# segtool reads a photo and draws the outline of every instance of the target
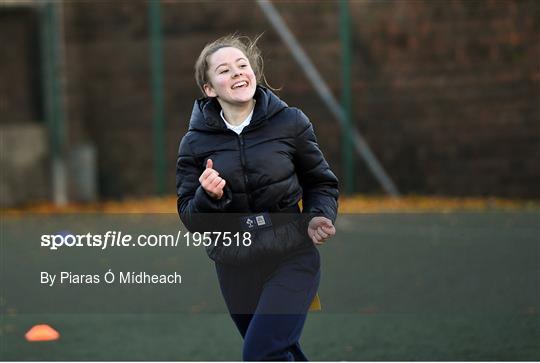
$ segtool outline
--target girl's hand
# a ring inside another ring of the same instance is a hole
[[[308,234],[312,241],[317,245],[321,245],[328,239],[335,235],[336,231],[335,227],[333,225],[332,221],[325,217],[313,217],[309,223],[308,228]]]
[[[219,173],[213,169],[213,163],[211,159],[207,160],[206,168],[199,178],[202,188],[213,198],[219,200],[223,195],[223,189],[226,183],[226,182],[223,178],[219,177]]]

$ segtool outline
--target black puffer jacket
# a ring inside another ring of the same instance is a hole
[[[335,222],[337,212],[338,180],[330,168],[318,146],[312,125],[307,117],[298,109],[289,107],[268,89],[258,86],[255,95],[256,104],[251,122],[239,135],[227,128],[220,116],[221,107],[216,99],[204,98],[197,100],[194,105],[188,131],[181,141],[177,161],[176,181],[178,200],[178,212],[185,226],[192,231],[199,229],[193,219],[198,213],[254,213],[265,212],[276,213],[294,208],[302,198],[303,212],[312,215],[324,216]],[[213,168],[227,181],[223,197],[219,200],[212,199],[200,185],[199,178],[209,158],[213,160]]]

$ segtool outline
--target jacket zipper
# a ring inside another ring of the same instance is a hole
[[[244,149],[244,139],[242,135],[238,133],[238,139],[240,154],[240,159],[242,167],[244,184],[246,193],[248,198],[248,204],[251,211],[252,209],[252,197],[250,192],[249,183],[246,171],[246,167]]]

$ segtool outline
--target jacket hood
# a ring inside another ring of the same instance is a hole
[[[226,130],[227,128],[220,115],[221,107],[216,98],[203,97],[195,101],[191,116],[188,130],[213,131],[213,132]],[[254,98],[256,102],[254,111],[250,125],[255,125],[263,122],[287,107],[287,104],[268,89],[262,86],[258,85],[255,92]]]

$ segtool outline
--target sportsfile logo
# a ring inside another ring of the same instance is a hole
[[[217,231],[199,232],[186,232],[178,231],[177,235],[169,234],[147,234],[133,235],[125,233],[121,231],[109,231],[103,234],[94,234],[90,233],[82,234],[75,234],[64,232],[56,234],[45,234],[41,236],[41,246],[53,251],[63,247],[71,248],[78,247],[89,247],[98,248],[103,250],[113,247],[179,247],[184,246],[188,247],[192,246],[197,247],[201,246],[208,247],[213,245],[232,246],[250,246],[252,241],[250,232],[247,231],[234,233],[229,231],[221,232]]]
[[[147,234],[134,235],[120,231],[108,231],[103,234],[95,234],[91,233],[81,234],[73,234],[69,232],[63,232],[55,234],[45,234],[41,236],[41,247],[45,247],[51,250],[56,250],[61,247],[90,247],[99,248],[103,250],[112,247],[175,247],[179,245],[185,240],[186,236],[179,231],[176,235],[168,234]]]

